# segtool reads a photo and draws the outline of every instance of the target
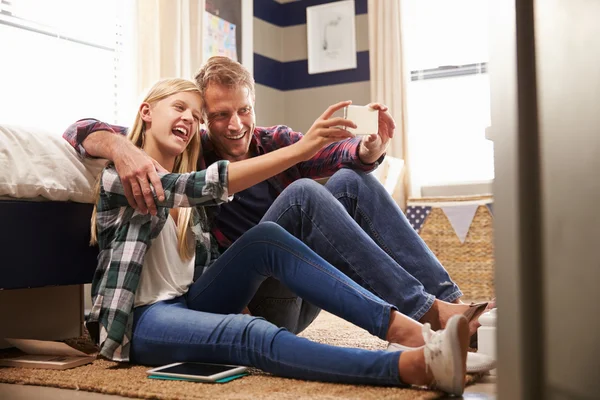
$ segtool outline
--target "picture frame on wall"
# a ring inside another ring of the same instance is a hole
[[[312,74],[357,68],[355,19],[355,0],[345,0],[306,8],[307,18],[308,69],[308,73]]]

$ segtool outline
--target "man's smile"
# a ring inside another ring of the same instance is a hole
[[[244,137],[246,133],[247,132],[242,132],[236,135],[228,135],[224,137],[230,140],[238,140]]]

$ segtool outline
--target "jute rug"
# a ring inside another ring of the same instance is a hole
[[[409,388],[380,387],[312,382],[276,377],[255,369],[251,370],[250,375],[225,384],[209,384],[180,381],[166,381],[147,379],[145,372],[149,367],[128,365],[99,359],[87,365],[63,371],[36,369],[6,368],[0,367],[0,382],[6,383],[45,386],[102,393],[136,398],[169,400],[174,399],[312,399],[364,399],[368,400],[391,399],[411,400],[416,399],[436,399],[444,396],[439,392]],[[387,343],[335,316],[322,312],[315,322],[301,335],[312,340],[333,345],[356,347],[371,349],[385,349]],[[67,341],[75,347],[81,348],[90,345],[80,340]],[[0,351],[0,357],[15,355],[17,349]],[[473,383],[478,377],[468,376],[468,382]]]

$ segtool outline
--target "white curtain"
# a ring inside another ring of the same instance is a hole
[[[404,160],[402,173],[393,196],[403,209],[410,189],[408,161],[406,121],[406,97],[405,86],[406,72],[404,67],[402,47],[401,12],[401,0],[368,0],[369,44],[371,84],[371,101],[387,104],[390,113],[396,121],[396,128],[395,135],[388,150],[388,155],[400,159]]]
[[[136,41],[137,45],[136,72],[137,83],[136,88],[139,94],[144,92],[159,79],[170,77],[179,77],[191,80],[202,64],[203,46],[203,28],[205,4],[205,0],[136,0]]]

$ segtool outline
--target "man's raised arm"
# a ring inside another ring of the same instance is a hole
[[[156,206],[150,186],[151,183],[159,199],[164,200],[164,192],[157,171],[166,172],[160,165],[143,151],[135,146],[126,138],[127,128],[109,124],[93,119],[84,119],[76,122],[68,127],[62,136],[84,157],[88,156],[103,158],[113,161],[123,184],[126,197],[130,205],[143,213],[149,213],[156,215]]]

